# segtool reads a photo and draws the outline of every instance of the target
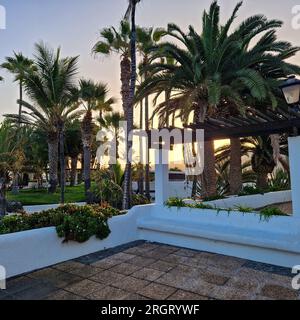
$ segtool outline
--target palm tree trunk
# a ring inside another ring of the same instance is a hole
[[[230,167],[229,178],[230,190],[230,194],[235,195],[239,194],[241,192],[242,188],[242,166],[241,159],[242,155],[241,152],[241,142],[239,138],[232,138],[230,141]]]
[[[145,195],[150,202],[151,197],[150,192],[150,162],[149,164],[150,158],[150,152],[148,146],[146,148],[146,156],[145,175]],[[150,128],[149,127],[149,98],[150,97],[146,96],[145,101],[145,130],[148,132]]]
[[[131,48],[130,53],[131,51],[131,68],[130,87],[130,91],[128,107],[126,118],[127,122],[127,133],[126,156],[127,160],[126,165],[124,183],[123,208],[124,210],[131,208],[132,178],[132,173],[131,160],[129,157],[129,152],[132,148],[132,141],[128,140],[129,133],[133,130],[133,112],[135,91],[136,81],[136,29],[135,20],[136,2],[134,1],[132,5],[131,20],[131,40],[130,44]]]
[[[6,215],[6,208],[7,204],[6,197],[6,189],[5,178],[1,178],[0,181],[0,217]]]
[[[23,93],[23,87],[22,80],[20,80],[19,85],[19,112],[18,117],[19,115],[18,124],[20,128],[21,125],[22,109]]]
[[[211,197],[216,195],[217,193],[217,181],[215,165],[215,154],[214,141],[205,141],[204,144],[204,153],[205,157],[204,170],[202,177],[202,184],[203,196],[206,197]]]
[[[264,172],[259,172],[259,174],[257,176],[257,187],[261,190],[266,190],[268,187],[268,173]]]
[[[60,200],[60,204],[64,204],[65,202],[65,164],[64,145],[64,125],[62,122],[59,126],[58,130],[59,134],[59,148],[60,168],[60,185],[61,191]]]
[[[70,186],[75,186],[77,178],[77,170],[78,156],[73,156],[71,159],[71,173],[70,182]]]
[[[88,204],[91,200],[91,197],[90,199],[91,193],[90,191],[91,187],[91,148],[92,116],[92,112],[88,110],[83,120],[82,127],[82,132],[83,154],[83,170],[85,189],[85,193],[87,200]]]
[[[58,182],[58,138],[57,133],[49,133],[48,136],[48,151],[49,171],[49,190],[48,188],[49,193],[55,193],[56,191],[57,186]]]

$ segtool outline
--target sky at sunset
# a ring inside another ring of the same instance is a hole
[[[80,76],[108,83],[112,95],[118,98],[118,108],[120,104],[119,57],[95,58],[91,55],[91,49],[97,40],[101,28],[113,25],[117,26],[127,7],[127,0],[0,0],[0,4],[6,8],[7,16],[7,30],[0,30],[0,63],[2,63],[5,56],[12,55],[13,51],[21,51],[26,55],[31,56],[35,42],[42,40],[54,47],[61,46],[63,55],[80,55]],[[190,23],[199,31],[201,27],[201,16],[204,9],[209,7],[211,0],[143,0],[138,7],[137,16],[137,23],[142,26],[149,27],[165,26],[169,22],[175,22],[185,30]],[[279,32],[280,39],[291,41],[294,45],[300,44],[300,30],[293,29],[291,22],[293,17],[292,9],[295,5],[300,4],[300,0],[287,0],[283,1],[271,0],[245,0],[237,21],[255,13],[262,13],[271,18],[282,19],[285,23],[284,27]],[[5,82],[0,85],[0,114],[17,112],[16,100],[18,93],[16,84],[12,83],[12,77],[1,69],[0,74],[5,78]],[[219,2],[222,10],[221,16],[223,21],[228,17],[237,2],[236,0],[224,0]],[[300,65],[300,54],[292,60]]]

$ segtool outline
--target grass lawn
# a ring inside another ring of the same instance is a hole
[[[10,191],[7,196],[8,200],[21,202],[23,206],[37,205],[50,204],[55,204],[59,203],[60,199],[60,190],[59,188],[55,194],[49,194],[47,190],[43,189],[44,190],[20,190],[19,195],[12,195]],[[65,198],[65,203],[83,202],[85,201],[84,184],[78,186],[72,187],[66,187]]]

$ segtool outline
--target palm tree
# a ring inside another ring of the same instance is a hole
[[[157,38],[153,28],[145,28],[137,27],[137,48],[142,58],[142,61],[140,66],[140,70],[141,70],[140,74],[142,81],[148,78],[149,74],[147,71],[143,72],[143,71],[147,66],[150,62],[150,53],[149,49],[153,47],[156,43]],[[145,193],[146,197],[147,197],[149,201],[151,197],[150,192],[150,173],[149,154],[149,150],[147,147],[146,152],[147,152],[146,157],[147,161],[145,167]],[[149,97],[147,94],[144,99],[145,114],[144,116],[145,126],[145,130],[149,131],[150,127],[149,108]],[[140,190],[143,184],[142,177],[143,167],[144,166],[140,165]],[[142,106],[143,104],[141,99],[141,115],[142,113]],[[141,130],[142,128],[142,121],[141,123]]]
[[[261,190],[267,189],[268,183],[268,177],[274,170],[277,164],[277,160],[281,164],[285,171],[288,172],[288,168],[286,165],[286,159],[287,155],[286,150],[286,137],[284,136],[280,137],[279,146],[279,156],[275,159],[271,138],[268,136],[264,136],[260,137],[254,137],[242,138],[240,141],[241,148],[240,149],[240,154],[244,159],[241,167],[248,172],[252,171],[255,176],[255,180],[257,187]],[[231,157],[232,150],[230,144],[225,144],[216,150],[216,159],[218,164],[223,164],[223,170],[228,171],[228,184],[231,194],[232,188],[229,184],[231,181],[229,178],[229,169],[232,164]],[[250,181],[246,181],[242,177],[242,185],[247,182],[252,182]]]
[[[81,130],[81,126],[80,121],[76,119],[76,120],[66,124],[65,142],[66,148],[66,155],[70,157],[71,159],[70,185],[71,186],[75,186],[77,179],[76,180],[77,174],[77,168],[79,155],[82,153],[82,145]]]
[[[111,54],[116,54],[121,56],[120,68],[121,72],[120,79],[121,77],[121,91],[123,107],[124,114],[126,115],[128,109],[128,105],[130,88],[130,31],[130,25],[126,20],[120,22],[119,30],[117,30],[113,27],[103,29],[100,33],[103,40],[98,41],[92,49],[93,53],[108,56]]]
[[[155,113],[162,115],[167,113],[166,106],[173,112],[177,110],[183,122],[188,124],[191,113],[194,112],[194,119],[197,124],[203,123],[208,116],[216,115],[228,105],[232,105],[241,114],[247,107],[246,95],[260,101],[270,100],[274,108],[277,102],[272,89],[279,84],[275,81],[264,78],[265,70],[270,70],[279,77],[287,75],[295,67],[282,61],[299,50],[289,43],[276,40],[276,28],[282,27],[282,22],[275,20],[269,20],[261,15],[253,16],[245,20],[231,33],[229,32],[242,2],[236,6],[229,20],[222,27],[219,20],[220,8],[215,0],[208,11],[203,13],[203,20],[202,31],[199,35],[191,25],[188,34],[184,33],[176,24],[169,24],[165,34],[180,42],[181,46],[165,41],[153,49],[154,53],[151,59],[160,59],[173,58],[176,65],[165,62],[158,62],[148,65],[147,70],[154,75],[143,83],[137,96],[142,97],[149,93],[162,94],[167,88],[173,93],[168,105],[165,101],[156,108]],[[204,196],[213,196],[216,192],[216,186],[215,153],[213,141],[205,143],[205,166],[202,180]],[[259,39],[254,47],[249,46],[254,38]]]
[[[15,81],[19,83],[19,126],[21,122],[22,107],[23,93],[23,87],[25,75],[28,69],[33,68],[33,61],[24,56],[22,53],[17,53],[15,51],[13,57],[7,57],[5,58],[6,62],[1,65],[1,67],[7,70],[11,73],[15,75]]]
[[[121,138],[120,135],[120,122],[124,121],[125,119],[124,115],[118,112],[113,112],[105,115],[103,119],[100,119],[100,125],[104,127],[104,128],[111,129],[116,140],[116,160],[118,161],[120,159],[119,148]]]
[[[72,90],[77,72],[77,67],[78,57],[61,58],[60,48],[55,51],[48,47],[43,43],[36,43],[35,48],[36,52],[34,58],[34,70],[30,70],[24,73],[23,83],[27,94],[32,104],[22,101],[22,106],[27,110],[23,110],[21,119],[23,123],[35,126],[47,133],[49,168],[49,192],[55,193],[58,182],[58,145],[59,147],[60,164],[61,176],[61,203],[64,203],[65,171],[64,142],[64,137],[65,123],[79,117],[80,113],[76,112],[78,104],[74,102],[74,98],[72,94]],[[19,117],[15,115],[6,115],[10,118],[15,120]]]
[[[85,110],[84,115],[81,126],[82,137],[83,153],[84,170],[85,192],[89,202],[91,183],[91,148],[92,144],[93,122],[93,111],[100,111],[100,117],[102,118],[102,113],[107,112],[112,110],[111,105],[116,101],[112,98],[107,99],[108,89],[106,84],[100,83],[95,83],[94,81],[81,79],[79,84],[78,95],[79,99],[79,103],[82,104]]]
[[[23,139],[17,139],[18,134],[18,130],[12,123],[8,121],[4,121],[0,126],[0,138],[1,142],[0,147],[0,217],[6,214],[6,186],[10,179],[10,173],[14,176],[22,169],[24,162],[23,141]]]
[[[129,5],[127,11],[124,18],[131,21],[130,47],[131,62],[130,81],[130,89],[127,110],[125,114],[126,119],[127,123],[127,131],[126,138],[127,136],[126,151],[126,165],[124,183],[123,205],[123,209],[128,209],[131,207],[132,189],[132,165],[129,153],[132,148],[132,141],[128,141],[129,133],[133,131],[134,125],[134,114],[133,110],[134,108],[135,94],[137,74],[136,49],[137,36],[136,31],[136,7],[140,0],[129,0]]]

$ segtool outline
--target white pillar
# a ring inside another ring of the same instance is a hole
[[[293,205],[293,213],[294,217],[299,217],[300,219],[300,136],[296,136],[298,137],[291,137],[288,139],[289,149],[290,172],[291,180],[292,197]]]
[[[169,178],[169,169],[168,156],[169,150],[157,149],[155,151],[155,203],[158,205],[164,205],[164,203],[168,200],[169,196],[169,184],[168,186]]]

